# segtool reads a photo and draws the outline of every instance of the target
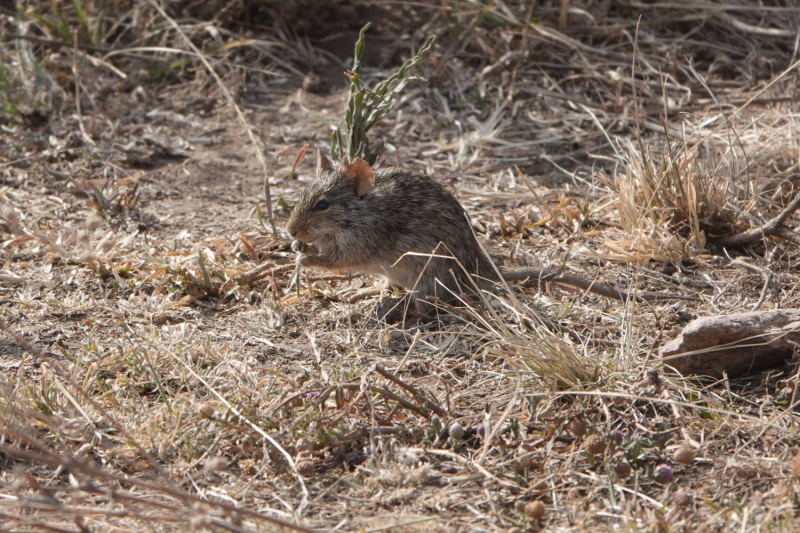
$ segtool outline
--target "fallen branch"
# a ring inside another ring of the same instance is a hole
[[[787,218],[800,208],[800,194],[798,194],[788,206],[778,215],[761,226],[741,233],[721,237],[715,240],[713,244],[720,247],[738,247],[750,244],[769,236],[779,236],[796,243],[800,243],[800,236],[788,228],[784,223]]]
[[[520,286],[527,288],[545,282],[549,282],[573,287],[611,299],[627,302],[633,298],[646,301],[683,300],[696,301],[700,299],[696,297],[652,293],[648,292],[630,292],[621,291],[569,274],[564,274],[556,270],[537,270],[525,268],[502,273],[506,281],[521,282]]]
[[[784,225],[779,225],[773,232],[774,235],[781,238],[789,241],[795,244],[800,245],[800,234],[792,230],[788,227]]]

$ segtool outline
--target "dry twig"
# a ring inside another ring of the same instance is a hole
[[[800,236],[797,235],[784,224],[785,220],[800,208],[800,195],[797,195],[784,210],[775,217],[760,226],[741,233],[721,237],[713,241],[714,246],[722,247],[738,247],[750,244],[769,236],[779,236],[783,238],[792,237],[788,239],[794,242],[800,241]]]

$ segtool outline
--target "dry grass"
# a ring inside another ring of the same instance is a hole
[[[797,365],[720,383],[677,377],[660,368],[654,351],[695,316],[798,304],[797,246],[774,236],[720,250],[719,238],[759,227],[789,206],[796,195],[799,153],[797,41],[800,13],[792,4],[577,2],[404,3],[306,0],[279,3],[172,2],[162,16],[159,2],[117,2],[113,15],[102,2],[26,3],[20,12],[1,11],[0,224],[0,528],[5,531],[498,531],[797,531]],[[479,239],[500,264],[555,264],[617,288],[692,294],[700,300],[623,304],[551,287],[502,290],[458,307],[441,307],[438,320],[402,328],[371,319],[373,300],[350,304],[347,297],[369,280],[311,272],[292,285],[293,256],[281,227],[269,228],[262,172],[272,196],[292,200],[314,172],[308,159],[286,180],[303,144],[326,149],[332,127],[341,122],[353,42],[366,19],[372,20],[360,76],[371,83],[398,69],[433,33],[439,36],[420,72],[429,81],[407,86],[393,112],[371,131],[387,146],[379,164],[401,164],[430,172],[453,188],[474,219]],[[534,195],[514,169],[516,164],[533,183]]]

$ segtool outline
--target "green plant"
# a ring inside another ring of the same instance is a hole
[[[66,14],[60,9],[56,3],[51,1],[49,4],[50,14],[37,10],[43,6],[32,6],[26,10],[25,14],[35,19],[50,31],[64,41],[70,43],[74,41],[73,29],[74,23],[70,24],[70,20],[74,21],[73,17]],[[77,20],[77,33],[78,41],[82,44],[95,44],[98,40],[103,17],[99,15],[96,20],[95,29],[91,30],[88,3],[74,0],[69,3],[74,12],[74,16]]]
[[[412,79],[419,79],[415,76],[405,76],[408,70],[421,61],[432,45],[436,36],[430,36],[415,57],[405,62],[398,71],[371,89],[364,87],[361,78],[361,59],[365,43],[365,33],[371,25],[367,24],[361,30],[355,48],[354,68],[346,73],[351,81],[347,111],[345,115],[345,127],[343,132],[339,126],[332,135],[331,156],[335,159],[339,160],[346,156],[350,159],[361,157],[372,166],[383,149],[382,141],[370,146],[367,134],[371,128],[391,110],[395,103],[396,97]]]

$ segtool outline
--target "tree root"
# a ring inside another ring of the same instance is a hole
[[[778,215],[764,224],[760,226],[741,233],[724,236],[714,240],[713,245],[720,247],[739,247],[753,243],[766,237],[776,236],[800,245],[800,235],[789,228],[784,223],[787,218],[800,208],[800,194],[798,194],[788,206]]]

